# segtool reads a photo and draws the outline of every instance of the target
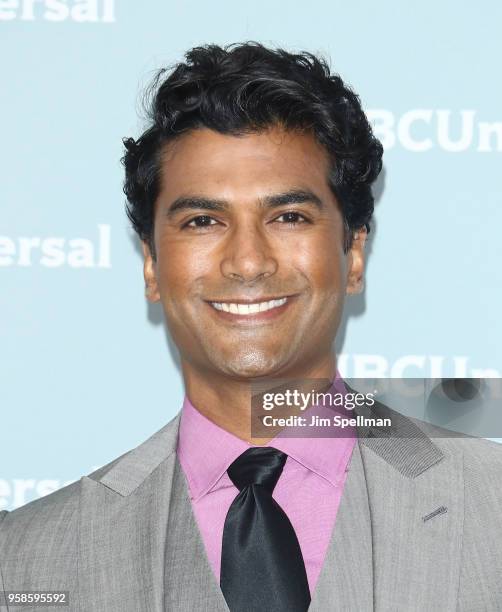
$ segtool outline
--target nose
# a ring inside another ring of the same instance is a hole
[[[221,272],[225,277],[247,283],[252,283],[257,280],[273,275],[277,271],[278,263],[274,255],[272,246],[263,229],[250,224],[244,224],[239,227],[235,227],[228,236],[224,249],[224,254],[221,261]]]

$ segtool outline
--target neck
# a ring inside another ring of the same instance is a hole
[[[208,419],[227,431],[251,444],[260,445],[268,443],[272,438],[256,438],[251,435],[251,384],[255,379],[240,379],[224,375],[214,371],[202,371],[183,361],[182,367],[186,393],[193,406]],[[299,380],[308,379],[325,379],[334,380],[336,373],[336,359],[334,354],[330,353],[316,363],[295,372],[281,373],[270,377],[271,381],[278,378]],[[266,382],[266,377],[259,377],[260,383]]]

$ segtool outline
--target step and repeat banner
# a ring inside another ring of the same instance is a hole
[[[472,6],[451,1],[413,3],[325,0],[305,2],[166,0],[0,0],[1,97],[0,207],[0,509],[12,509],[65,485],[134,447],[171,419],[182,406],[183,392],[177,353],[165,330],[160,304],[150,305],[145,301],[141,249],[124,213],[122,138],[142,133],[141,93],[157,69],[175,63],[193,45],[256,40],[268,45],[321,53],[357,93],[385,149],[384,168],[376,186],[375,217],[367,246],[367,272],[364,293],[349,298],[337,343],[341,375],[354,378],[499,378],[502,373],[501,275],[502,249],[502,83],[500,76],[502,4],[483,0]]]

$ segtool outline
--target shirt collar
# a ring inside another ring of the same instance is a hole
[[[207,418],[193,406],[189,399],[185,396],[181,413],[177,453],[188,482],[191,496],[195,501],[212,489],[235,459],[252,445],[218,426]],[[282,451],[309,470],[337,486],[342,478],[349,455],[352,449],[355,438],[351,436],[341,438],[333,437],[282,437],[280,434],[266,444]],[[346,389],[338,370],[331,387],[339,393],[345,393]]]

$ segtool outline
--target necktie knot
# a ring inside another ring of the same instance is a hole
[[[247,450],[238,457],[228,468],[227,473],[234,484],[240,491],[247,486],[254,485],[261,485],[272,493],[277,482],[281,474],[287,458],[286,454],[272,447],[252,447]]]

